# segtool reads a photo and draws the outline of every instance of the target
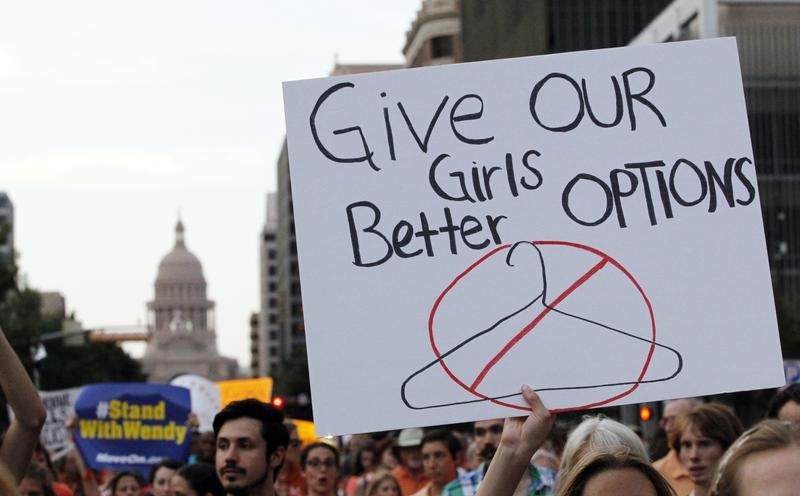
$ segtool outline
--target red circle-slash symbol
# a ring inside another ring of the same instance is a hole
[[[650,322],[650,331],[649,348],[636,380],[626,383],[627,389],[621,392],[615,392],[601,400],[553,411],[566,411],[586,409],[605,405],[629,395],[638,388],[649,368],[656,344],[656,326],[653,309],[650,301],[640,285],[633,276],[624,266],[608,255],[597,249],[586,245],[564,241],[533,241],[534,246],[554,246],[587,252],[597,256],[600,260],[596,264],[551,301],[547,302],[534,318],[525,325],[484,365],[470,385],[462,380],[448,367],[446,360],[436,343],[434,325],[434,320],[443,300],[478,267],[492,258],[512,248],[511,244],[502,245],[494,249],[469,266],[450,283],[437,298],[430,312],[428,322],[428,330],[431,347],[440,365],[450,379],[475,397],[514,409],[529,410],[529,408],[488,396],[478,391],[478,387],[489,372],[518,344],[542,322],[549,313],[553,311],[575,291],[605,267],[609,265],[620,271],[633,286],[646,306]]]

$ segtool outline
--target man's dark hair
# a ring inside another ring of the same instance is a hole
[[[34,480],[38,482],[43,490],[44,496],[56,496],[52,487],[53,480],[46,467],[40,466],[34,463],[30,463],[26,469],[22,478],[26,478]]]
[[[145,484],[141,476],[137,472],[129,471],[122,471],[115,474],[109,482],[108,486],[112,495],[116,494],[117,487],[123,477],[131,477],[135,479],[141,490]]]
[[[156,473],[159,469],[164,468],[171,469],[169,470],[177,471],[183,464],[179,461],[172,459],[162,459],[161,461],[151,466],[151,470],[150,472],[148,481],[150,486],[154,485]]]
[[[282,411],[272,405],[253,399],[246,399],[232,402],[215,415],[213,422],[214,437],[217,438],[220,430],[226,422],[240,418],[251,418],[261,422],[261,435],[266,443],[266,451],[267,459],[279,447],[287,448],[289,441],[289,433],[284,423],[284,415]]]
[[[792,384],[779,391],[770,401],[767,410],[767,418],[777,418],[779,412],[784,405],[791,401],[800,404],[800,384]]]
[[[214,466],[203,462],[182,466],[175,474],[185,479],[189,485],[198,495],[225,496],[225,491],[218,477]]]
[[[306,469],[306,464],[310,451],[317,448],[324,448],[330,451],[334,456],[335,464],[338,469],[340,463],[340,459],[339,450],[335,447],[327,443],[323,442],[316,442],[308,445],[303,449],[300,455],[300,465],[302,469]]]
[[[442,442],[447,448],[454,460],[457,457],[458,453],[462,451],[463,447],[460,441],[450,431],[443,429],[438,429],[429,432],[424,435],[421,442],[421,447],[428,443],[435,442]]]

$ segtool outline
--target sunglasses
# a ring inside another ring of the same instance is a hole
[[[486,436],[487,432],[491,432],[493,434],[498,435],[502,434],[503,428],[502,424],[494,424],[487,428],[477,427],[473,430],[476,437],[481,437]]]

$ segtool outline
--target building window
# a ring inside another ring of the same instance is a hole
[[[273,308],[277,307],[277,299],[275,298],[270,298],[269,301],[268,306],[269,304],[269,308]]]
[[[431,57],[435,59],[442,57],[448,57],[453,56],[453,41],[452,36],[439,36],[431,39]]]
[[[276,347],[270,347],[270,348],[269,352],[271,357],[275,357],[278,356],[278,348]]]
[[[277,254],[276,250],[269,250],[268,253],[268,258],[269,260],[273,260],[276,258]]]

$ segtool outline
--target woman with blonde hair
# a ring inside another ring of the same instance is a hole
[[[712,496],[741,496],[761,494],[773,496],[795,496],[800,486],[800,423],[775,420],[764,420],[745,432],[724,454],[715,473],[709,493]]]
[[[401,494],[399,484],[391,472],[381,470],[374,473],[364,493],[364,496],[400,496]]]
[[[624,448],[630,453],[639,457],[644,460],[648,460],[647,451],[638,435],[626,426],[614,420],[600,415],[596,416],[586,416],[582,422],[569,433],[562,455],[559,473],[565,473],[578,464],[583,456],[599,451],[614,451]]]

